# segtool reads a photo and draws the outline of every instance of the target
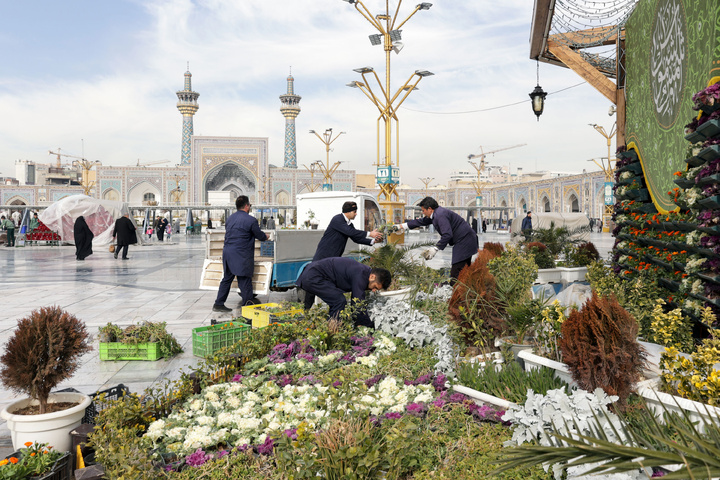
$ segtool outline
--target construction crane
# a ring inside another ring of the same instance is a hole
[[[488,152],[483,152],[482,145],[480,148],[481,154],[477,155],[473,154],[468,155],[468,160],[471,160],[475,158],[480,158],[479,166],[480,170],[484,170],[485,166],[485,157],[488,155],[507,150],[524,146],[528,145],[524,143],[523,144],[519,144],[499,149]],[[469,162],[474,166],[475,166],[474,162]],[[476,165],[476,169],[478,168]]]
[[[139,159],[138,158],[136,166],[146,166],[160,164],[169,163],[169,160],[156,161],[144,162],[141,163],[141,160]]]
[[[56,152],[49,150],[49,154],[57,156],[57,167],[62,169],[61,161],[61,157],[67,157],[77,159],[72,162],[74,166],[79,166],[82,170],[82,180],[81,184],[84,190],[84,195],[90,195],[91,190],[96,182],[89,179],[90,175],[89,174],[92,168],[101,164],[100,160],[92,161],[83,157],[61,153],[60,148],[58,148]]]

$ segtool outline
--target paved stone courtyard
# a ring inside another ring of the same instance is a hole
[[[0,311],[0,352],[14,330],[17,321],[39,307],[57,305],[85,321],[92,338],[93,351],[83,356],[80,369],[72,378],[60,385],[59,389],[71,387],[88,394],[124,383],[133,392],[138,392],[165,379],[175,379],[181,369],[198,361],[192,354],[192,328],[209,325],[211,319],[220,319],[222,315],[211,311],[216,292],[198,289],[205,251],[205,237],[176,235],[166,244],[152,243],[142,246],[130,246],[129,261],[115,260],[105,247],[96,247],[94,254],[84,261],[76,261],[73,246],[50,247],[46,246],[32,246],[21,248],[0,247],[0,265],[2,292],[2,307]],[[98,354],[97,328],[111,322],[124,326],[140,320],[164,321],[183,347],[185,352],[169,360],[162,359],[155,362],[100,362]],[[605,259],[614,239],[608,234],[592,233],[590,238]],[[12,452],[10,434],[4,421],[0,421],[0,458]],[[450,265],[451,247],[436,256],[428,265],[438,268]],[[263,302],[289,300],[295,297],[292,291],[259,297]],[[489,232],[480,236],[480,244],[487,241],[506,242],[509,235]],[[0,409],[18,398],[14,393],[0,387]],[[437,234],[413,234],[408,236],[410,242],[438,239]],[[241,297],[231,294],[226,306],[236,307]]]

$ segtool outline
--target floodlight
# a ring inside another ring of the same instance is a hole
[[[350,4],[353,4],[357,1],[355,0],[342,0]]]
[[[435,74],[431,72],[426,70],[421,71],[416,69],[415,74],[421,77],[424,77],[433,75]]]
[[[421,10],[429,10],[429,8],[433,5],[430,3],[424,2],[416,6]],[[350,3],[352,3],[352,1],[348,0],[344,0],[347,1]]]
[[[365,85],[361,82],[353,81],[347,84],[346,85],[346,86],[354,88],[358,88],[363,86]]]
[[[407,85],[402,88],[402,89],[406,91],[413,90],[419,90],[419,88],[415,86],[415,87],[411,85]]]
[[[375,45],[380,45],[382,42],[382,35],[378,34],[372,34],[374,35],[369,35],[369,38],[372,45],[377,46]]]
[[[316,133],[315,130],[310,130],[309,133],[314,134]]]
[[[363,67],[352,70],[355,71],[357,73],[364,74],[369,73],[374,71],[375,70],[371,67]]]
[[[398,41],[393,43],[393,51],[397,54],[399,54],[402,49],[404,48],[404,44],[402,42]]]
[[[394,30],[390,31],[390,37],[392,41],[400,41],[401,39],[401,34],[402,30]]]

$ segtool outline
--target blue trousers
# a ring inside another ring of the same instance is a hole
[[[215,305],[223,305],[227,299],[233,281],[236,276],[227,270],[225,268],[223,277],[220,283],[217,297],[215,301]],[[237,276],[237,282],[241,292],[242,301],[241,305],[247,305],[254,297],[253,292],[252,277],[242,276]]]
[[[311,268],[306,268],[297,281],[297,286],[305,290],[306,294],[304,306],[306,310],[311,309],[316,295],[329,305],[329,318],[338,318],[340,313],[348,305],[344,295],[345,291],[339,288],[329,280],[316,273]],[[355,326],[366,326],[374,328],[374,324],[365,311],[356,312],[354,320]]]

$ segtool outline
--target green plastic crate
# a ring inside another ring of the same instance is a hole
[[[158,343],[146,343],[134,345],[117,342],[105,343],[101,342],[99,345],[100,360],[107,361],[121,361],[128,360],[155,361],[161,358]]]
[[[250,326],[236,321],[230,322],[219,323],[215,325],[193,328],[192,334],[193,355],[205,358],[210,356],[220,349],[234,344],[242,339],[251,330]]]

